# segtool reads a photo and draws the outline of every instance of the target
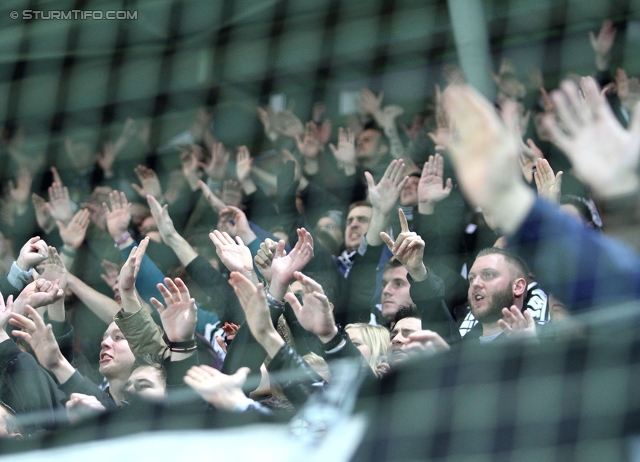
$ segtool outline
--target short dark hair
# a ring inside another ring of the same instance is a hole
[[[350,204],[348,209],[348,213],[355,208],[361,206],[370,207],[368,208],[373,208],[372,204],[370,202],[366,201],[357,201]]]
[[[166,381],[167,375],[166,369],[163,365],[162,358],[158,356],[150,354],[143,354],[136,357],[133,365],[132,370],[133,371],[138,368],[143,367],[151,367],[157,370],[163,380]]]
[[[395,314],[393,323],[394,325],[401,320],[407,318],[413,318],[422,319],[421,315],[415,304],[411,303],[410,305],[401,306]]]
[[[370,121],[365,123],[363,127],[362,131],[369,130],[374,130],[380,133],[380,138],[378,142],[390,149],[390,142],[384,131],[384,129],[378,125],[375,121]]]
[[[383,273],[391,269],[395,269],[395,268],[403,266],[403,265],[399,260],[394,257],[393,257],[385,264],[384,268]]]
[[[480,257],[491,255],[502,255],[507,263],[511,268],[515,278],[524,278],[528,284],[530,277],[530,271],[524,260],[518,255],[512,251],[496,247],[490,247],[481,250],[477,255],[476,259]]]

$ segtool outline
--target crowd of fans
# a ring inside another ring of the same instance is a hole
[[[332,386],[332,361],[351,357],[372,382],[402,367],[415,354],[443,354],[461,344],[484,344],[503,341],[552,342],[562,335],[553,327],[578,311],[640,297],[640,261],[634,251],[602,235],[610,232],[635,247],[640,149],[639,82],[619,69],[614,79],[609,73],[609,56],[616,30],[608,20],[591,40],[596,55],[597,77],[571,77],[548,95],[540,78],[529,84],[521,83],[511,63],[504,61],[495,77],[499,96],[491,103],[467,85],[459,69],[447,68],[444,89],[436,86],[432,100],[410,126],[397,129],[402,107],[384,104],[383,95],[362,89],[359,114],[337,129],[319,102],[306,124],[289,110],[258,109],[269,151],[252,157],[246,146],[224,146],[213,134],[215,117],[202,108],[180,141],[155,148],[148,122],[127,120],[120,136],[95,154],[91,144],[67,137],[64,162],[44,166],[44,157],[24,150],[29,134],[17,126],[4,132],[6,189],[1,202],[0,397],[1,437],[26,438],[146,400],[164,402],[172,392],[196,392],[206,412],[254,413],[265,419],[288,418],[319,390]],[[251,373],[262,378],[249,387],[245,384]],[[26,422],[22,418],[36,411],[42,417]]]

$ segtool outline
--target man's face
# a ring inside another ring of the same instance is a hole
[[[391,332],[389,348],[387,353],[389,366],[393,368],[404,362],[408,359],[408,354],[406,347],[409,342],[408,336],[412,333],[422,330],[421,320],[413,317],[408,317],[398,321]]]
[[[380,142],[382,134],[378,131],[373,129],[368,129],[361,132],[357,138],[356,143],[356,159],[376,159],[380,154],[381,147]]]
[[[103,337],[100,354],[99,369],[100,373],[109,380],[115,378],[126,379],[130,374],[135,359],[126,339],[115,323],[110,324]]]
[[[113,286],[112,289],[114,293],[114,300],[120,305],[122,305],[121,294],[120,296],[119,280],[116,280],[116,282]]]
[[[407,279],[407,269],[403,266],[388,269],[384,274],[382,280],[383,288],[381,297],[382,315],[386,320],[393,320],[394,316],[401,306],[408,306],[413,302],[410,295],[410,285]]]
[[[408,180],[405,186],[401,192],[400,199],[400,204],[403,206],[416,206],[418,203],[418,195],[417,193],[419,178],[415,176],[409,176]]]
[[[356,206],[348,213],[345,234],[345,246],[348,251],[357,250],[361,243],[363,237],[368,230],[372,213],[372,208],[365,206]]]
[[[156,401],[163,400],[166,395],[166,381],[155,367],[149,366],[142,366],[135,369],[130,376],[125,385],[125,392],[127,396],[131,396],[135,395],[151,401]]]
[[[468,292],[468,299],[472,314],[480,323],[493,323],[502,318],[502,309],[512,306],[515,300],[513,276],[503,256],[499,254],[493,254],[480,257],[476,259],[468,275],[470,286]]]

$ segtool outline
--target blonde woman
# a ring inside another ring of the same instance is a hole
[[[352,342],[360,351],[376,375],[378,375],[377,365],[381,362],[385,362],[386,353],[390,340],[389,332],[386,328],[379,326],[375,326],[364,323],[354,323],[346,326],[345,330],[348,334]]]

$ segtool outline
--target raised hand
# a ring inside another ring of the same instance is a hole
[[[53,283],[57,281],[59,289],[64,290],[67,286],[67,270],[62,260],[54,247],[49,247],[49,254],[44,264],[44,271],[36,279],[43,279],[47,281],[51,281]]]
[[[181,153],[180,158],[182,165],[182,172],[186,179],[192,191],[198,189],[198,182],[200,179],[200,175],[197,150],[203,150],[199,145],[190,145],[188,150]]]
[[[9,180],[8,185],[8,191],[11,198],[18,207],[19,208],[25,208],[30,195],[33,178],[33,174],[27,167],[20,167],[16,184],[13,180]]]
[[[450,194],[453,187],[451,178],[448,178],[445,183],[443,176],[444,166],[444,162],[443,158],[439,153],[434,156],[430,156],[427,162],[424,164],[418,186],[418,193],[419,209],[420,213],[433,213],[433,207],[438,203],[447,198]]]
[[[404,109],[400,106],[396,105],[388,105],[382,109],[377,111],[373,114],[375,120],[378,124],[381,127],[385,130],[395,129],[396,119],[404,113]]]
[[[360,104],[363,111],[368,114],[374,115],[381,107],[384,96],[383,92],[376,96],[372,91],[367,88],[363,88],[361,91]]]
[[[289,109],[284,109],[279,111],[275,115],[275,122],[274,127],[277,132],[285,136],[294,138],[304,132],[304,126],[301,120]]]
[[[98,165],[104,172],[106,177],[110,177],[113,176],[113,168],[117,154],[116,145],[112,142],[105,142],[103,145],[103,151],[96,154],[96,160]]]
[[[278,136],[274,129],[275,123],[274,119],[275,115],[272,110],[270,106],[265,107],[267,108],[257,107],[257,111],[259,119],[263,127],[265,135],[273,142]]]
[[[269,291],[274,298],[281,300],[286,292],[288,286],[294,278],[294,273],[303,269],[309,262],[314,254],[313,243],[313,239],[310,233],[303,228],[297,229],[298,237],[296,244],[289,254],[285,255],[284,249],[285,245],[284,241],[279,241],[271,266],[272,274],[272,279]]]
[[[436,132],[428,132],[428,135],[434,143],[436,150],[445,150],[450,141],[452,136],[450,126],[450,121],[443,107],[443,101],[442,92],[439,85],[435,84],[435,108]]]
[[[91,417],[95,415],[106,411],[106,409],[95,396],[78,393],[71,393],[70,398],[65,405],[67,412],[67,417],[72,424],[75,424],[83,420]]]
[[[337,161],[349,166],[355,167],[357,162],[356,160],[355,141],[356,137],[354,133],[351,129],[345,129],[341,127],[339,128],[338,143],[337,149],[332,143],[329,146]]]
[[[203,195],[207,201],[214,211],[218,213],[225,208],[226,204],[215,195],[207,185],[204,181],[200,180],[198,184]]]
[[[228,162],[229,162],[230,154],[226,149],[222,143],[215,143],[211,150],[211,158],[206,162],[201,162],[199,165],[211,180],[220,182],[225,178]]]
[[[251,252],[238,235],[235,242],[227,233],[215,230],[209,235],[216,248],[217,254],[224,265],[231,271],[236,271],[246,274],[253,273],[253,268]]]
[[[85,209],[81,209],[75,214],[70,222],[66,226],[62,221],[57,221],[56,223],[58,227],[61,238],[65,247],[71,251],[76,251],[82,244],[85,238],[87,229],[90,222],[90,212]]]
[[[616,81],[617,93],[624,108],[630,113],[632,113],[635,106],[640,100],[640,80],[636,77],[629,78],[624,70],[625,69],[618,68],[615,80]]]
[[[131,205],[128,201],[124,192],[112,191],[114,192],[109,193],[110,209],[105,202],[102,205],[107,221],[107,229],[114,240],[117,241],[123,237],[128,232],[128,228],[131,220]]]
[[[533,173],[539,196],[553,203],[559,203],[561,191],[562,176],[564,172],[560,171],[555,175],[551,167],[546,159],[541,158],[537,160],[537,171]]]
[[[403,211],[400,209],[398,210],[401,227],[401,231],[397,238],[395,243],[387,233],[381,231],[380,236],[397,260],[401,262],[405,267],[414,280],[419,281],[424,280],[427,276],[427,271],[423,261],[425,243],[421,237],[416,233],[409,230],[409,226]]]
[[[168,239],[176,235],[177,233],[172,220],[168,212],[168,205],[161,206],[157,200],[152,195],[147,195],[147,200],[151,214],[157,226],[160,235],[164,243],[168,244]]]
[[[111,288],[113,288],[117,282],[120,271],[120,266],[108,260],[102,259],[101,265],[103,272],[100,276],[103,281]]]
[[[265,349],[269,355],[273,357],[284,343],[284,340],[280,337],[272,323],[264,289],[262,284],[255,285],[255,284],[238,272],[232,272],[230,276],[229,282],[232,286],[245,313],[247,325],[255,338]]]
[[[8,323],[10,318],[13,311],[13,296],[11,295],[7,298],[6,303],[2,294],[0,292],[0,342],[9,339],[5,329]]]
[[[527,214],[535,199],[534,195],[522,182],[517,160],[519,153],[519,140],[515,133],[517,129],[517,106],[509,100],[504,105],[503,113],[507,114],[508,128],[500,118],[491,103],[469,86],[449,86],[444,93],[444,107],[456,128],[457,135],[448,146],[457,174],[457,179],[468,200],[473,204],[488,210],[498,226],[507,234],[516,230]]]
[[[32,204],[33,202],[36,217],[36,221],[39,228],[47,233],[51,232],[55,226],[55,222],[51,214],[51,209],[47,205],[47,203],[45,199],[33,192],[32,196]]]
[[[49,209],[49,211],[54,220],[62,222],[66,224],[73,218],[73,211],[67,187],[62,186],[62,184],[58,182],[53,182],[48,191],[50,202],[46,205]]]
[[[36,356],[41,366],[47,370],[52,372],[57,369],[63,364],[68,365],[67,369],[73,374],[74,369],[63,356],[53,333],[51,324],[46,325],[41,317],[33,307],[26,305],[25,308],[28,317],[17,313],[12,313],[11,318],[9,322],[22,330],[13,330],[13,335],[24,340],[30,345]]]
[[[120,270],[119,279],[119,288],[124,301],[124,296],[128,295],[135,298],[135,284],[138,273],[150,239],[147,237],[140,242],[139,246],[135,246],[130,252],[129,256]]]
[[[365,176],[367,181],[369,194],[369,199],[373,207],[379,211],[383,215],[388,216],[394,208],[403,189],[408,179],[404,174],[405,165],[403,160],[393,160],[389,165],[380,181],[377,185],[369,172],[365,172]]]
[[[234,375],[227,375],[207,365],[202,365],[198,366],[193,366],[187,373],[184,378],[184,382],[203,398],[203,400],[211,404],[218,410],[232,412],[248,400],[242,389],[247,379],[250,369],[246,367],[242,367]]]
[[[242,192],[242,188],[239,182],[231,179],[223,181],[223,187],[221,199],[225,204],[233,206],[240,206],[242,202],[243,193]]]
[[[498,321],[498,323],[504,333],[509,337],[523,339],[537,340],[537,334],[535,322],[528,310],[520,311],[514,304],[509,308],[503,308],[502,310],[503,318]]]
[[[252,159],[249,152],[248,148],[245,146],[239,146],[236,161],[236,174],[239,182],[243,183],[250,179],[251,172],[252,168]]]
[[[149,194],[160,200],[162,197],[162,191],[160,182],[154,170],[142,165],[138,165],[134,170],[134,171],[142,186],[134,183],[131,184],[132,188],[143,198]]]
[[[241,238],[243,242],[249,243],[256,239],[256,235],[251,229],[245,213],[237,207],[231,206],[227,206],[219,212],[219,224],[218,229],[226,231],[231,235],[237,236]]]
[[[195,299],[191,298],[188,288],[180,278],[176,278],[174,283],[170,278],[164,278],[164,284],[158,284],[157,287],[163,297],[166,307],[155,298],[149,299],[159,312],[163,327],[169,341],[174,342],[180,342],[192,340],[195,334],[195,328],[197,321],[197,311]]]
[[[566,153],[579,177],[584,181],[602,198],[610,198],[635,192],[638,188],[638,179],[636,171],[640,157],[640,106],[637,105],[628,130],[621,126],[604,97],[600,95],[597,84],[593,78],[585,77],[581,82],[586,104],[582,103],[576,85],[569,81],[562,82],[560,91],[553,92],[551,97],[558,111],[558,118],[564,129],[560,128],[552,115],[545,116],[544,122],[552,137],[553,142]]]
[[[278,245],[278,243],[267,237],[260,245],[260,247],[254,259],[254,263],[267,283],[270,283],[272,278],[271,265],[275,255]]]
[[[409,334],[408,341],[406,348],[407,352],[418,352],[430,354],[434,354],[439,352],[450,351],[450,345],[436,332],[429,330],[422,330]]]
[[[317,335],[323,343],[327,343],[336,335],[338,331],[335,325],[332,308],[323,290],[321,285],[311,278],[297,271],[293,274],[303,287],[303,304],[301,304],[293,293],[289,292],[285,295],[285,299],[292,307],[300,324],[307,330]]]
[[[615,39],[618,30],[613,26],[613,22],[610,20],[604,20],[597,37],[592,31],[589,31],[589,37],[592,48],[594,50],[596,57],[596,65],[598,69],[604,71],[608,69],[610,59],[610,55]]]
[[[38,308],[52,304],[64,297],[64,291],[59,289],[57,280],[53,282],[42,279],[37,279],[26,286],[15,300],[13,306],[13,313],[24,314],[26,305],[29,305],[34,308]]]
[[[199,107],[196,113],[193,121],[189,129],[189,131],[192,136],[196,141],[200,141],[204,140],[205,132],[209,130],[209,126],[211,122],[212,118],[212,114],[204,107]]]
[[[411,140],[415,140],[424,127],[425,117],[420,114],[415,114],[413,118],[410,126],[404,124],[402,125],[403,131],[406,137]]]
[[[49,252],[49,248],[46,242],[37,235],[26,242],[21,249],[16,263],[21,270],[28,271],[47,259]]]

